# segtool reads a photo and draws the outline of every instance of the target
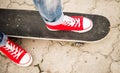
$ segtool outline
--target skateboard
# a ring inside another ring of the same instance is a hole
[[[10,37],[26,38],[35,39],[39,39],[52,40],[67,41],[84,42],[92,42],[100,40],[103,38],[109,33],[110,29],[110,24],[109,20],[105,17],[100,15],[88,14],[78,13],[74,13],[64,12],[65,15],[74,16],[74,15],[77,16],[83,16],[88,18],[92,20],[93,22],[93,27],[90,31],[83,33],[79,33],[67,31],[50,31],[46,28],[45,24],[40,15],[38,11],[27,10],[23,10],[7,9],[0,9],[0,31],[3,32]]]

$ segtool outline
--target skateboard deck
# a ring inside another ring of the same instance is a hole
[[[103,38],[109,33],[110,29],[110,24],[107,18],[103,16],[99,15],[90,14],[74,13],[64,12],[65,15],[74,16],[74,15],[77,16],[83,16],[88,18],[92,20],[93,22],[93,27],[90,31],[83,33],[79,33],[67,31],[50,31],[46,28],[45,24],[40,15],[38,11],[26,10],[22,10],[6,9],[0,9],[0,32],[3,32],[10,37],[28,38],[35,39],[39,39],[54,40],[67,41],[84,42],[91,42],[101,40]]]

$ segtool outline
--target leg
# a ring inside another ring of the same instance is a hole
[[[34,2],[34,3],[39,11],[39,13],[40,13],[42,17],[45,22],[54,22],[58,20],[63,14],[61,5],[61,1],[59,0],[33,0]]]
[[[81,16],[67,16],[63,14],[61,5],[61,1],[59,0],[33,0],[43,19],[46,23],[46,26],[49,30],[54,31],[62,30],[63,31],[70,31],[77,32],[81,33],[86,32],[92,29],[93,25],[92,21],[89,19],[85,17]]]
[[[32,62],[32,58],[30,54],[26,52],[23,48],[9,39],[5,34],[0,32],[0,52],[1,52],[5,55],[11,60],[15,63],[20,66],[29,66]]]

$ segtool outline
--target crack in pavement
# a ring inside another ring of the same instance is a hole
[[[7,57],[0,52],[0,56],[6,59]]]
[[[119,43],[120,40],[117,40],[116,42],[112,44],[112,49],[110,53],[108,55],[110,58],[112,62],[110,63],[109,68],[110,72],[108,73],[113,73],[111,69],[112,69],[111,66],[113,62],[119,62],[120,60],[114,60],[112,56],[112,54],[115,50],[115,47],[117,43]],[[117,26],[111,27],[111,29],[116,28],[118,28],[119,32],[120,31],[120,27],[119,29],[120,25],[119,23]],[[117,36],[118,39],[120,35],[120,32]]]
[[[71,69],[70,73],[75,73],[74,70],[73,65],[71,65]]]
[[[10,5],[15,3],[19,5],[19,6],[23,5],[34,6],[33,4],[29,4],[24,1],[25,2],[21,3],[15,1],[9,0],[10,2],[7,6],[8,9]]]
[[[92,55],[90,56],[95,56],[97,61],[98,57],[94,55],[96,55],[97,54],[103,57],[105,58],[103,59],[105,59],[109,58],[111,61],[110,57],[106,55],[101,54],[100,52],[92,53],[91,53],[87,51],[83,51],[82,53]],[[80,63],[79,59],[77,62],[76,60],[72,66],[72,69],[70,73],[76,73],[75,69],[74,71],[74,66],[78,65]],[[108,73],[112,73],[111,68],[112,61],[109,62],[111,63],[106,65],[108,65],[107,71],[108,69]],[[87,60],[85,60],[84,63],[87,63]],[[80,54],[80,56],[81,56],[81,55]]]
[[[34,67],[37,67],[39,71],[39,73],[41,73],[45,71],[41,70],[41,68],[39,64],[35,64],[37,65],[34,65]]]
[[[76,43],[72,43],[71,46],[75,47],[79,47],[79,48],[84,46],[86,43],[78,42],[74,42]]]
[[[93,12],[97,7],[98,0],[95,0],[92,7],[89,9],[89,12],[90,14],[93,13]]]
[[[115,50],[115,47],[117,43],[119,43],[120,40],[119,40],[112,45],[113,49],[112,50],[109,54],[109,55],[113,62],[119,62],[120,60],[118,59],[119,60],[115,59],[117,60],[113,59],[112,54]],[[119,33],[119,35],[120,35],[120,34]]]
[[[115,26],[110,27],[110,29],[114,28],[118,28],[119,32],[120,30],[120,24],[118,24]]]
[[[8,61],[7,66],[5,70],[5,73],[8,73],[9,62]]]
[[[120,0],[114,0],[119,3],[120,1]]]
[[[68,1],[63,2],[63,8],[62,9],[64,10],[66,4],[70,2],[70,0],[66,0]]]

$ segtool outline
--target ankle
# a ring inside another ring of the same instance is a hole
[[[46,24],[53,25],[57,25],[61,23],[63,23],[64,15],[63,13],[60,18],[56,21],[55,22],[51,22],[45,21]]]

